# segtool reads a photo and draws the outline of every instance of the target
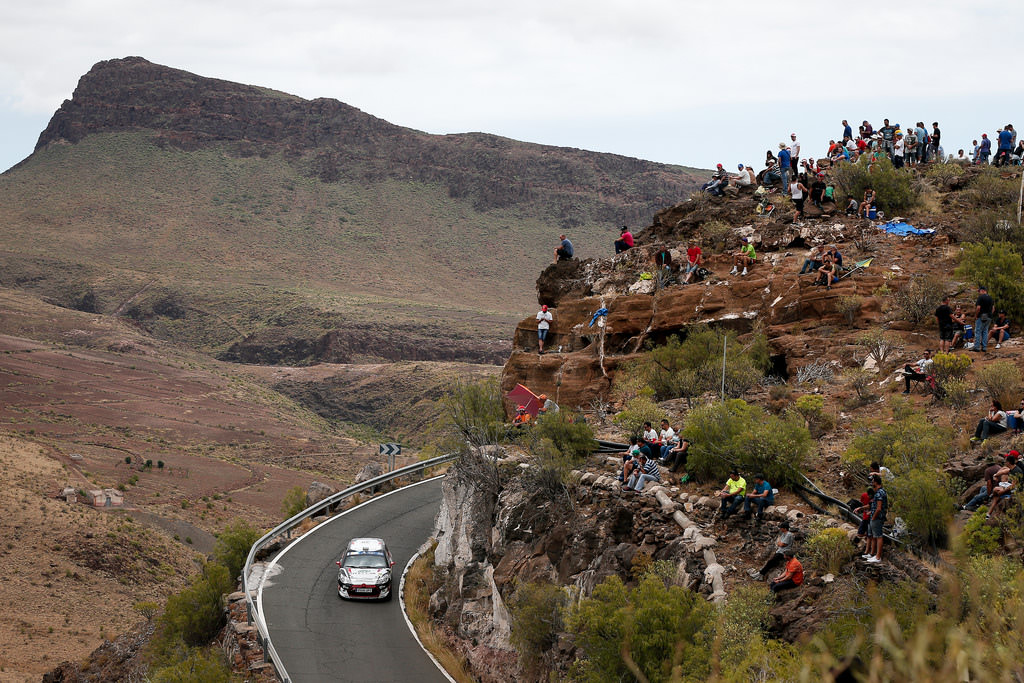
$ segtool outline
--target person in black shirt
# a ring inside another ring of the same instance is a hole
[[[979,286],[979,295],[976,301],[976,309],[975,313],[976,317],[974,330],[975,338],[974,351],[986,352],[990,329],[994,304],[992,297],[988,294],[986,286]]]
[[[993,321],[991,329],[990,336],[996,343],[995,349],[1001,348],[1001,343],[1010,338],[1009,329],[1011,322],[1007,316],[1005,311],[999,311],[997,318]]]
[[[937,122],[933,122],[933,130],[930,136],[930,143],[932,150],[932,158],[938,161],[943,161],[939,154],[940,141],[941,133]]]
[[[941,305],[936,309],[935,314],[939,329],[940,347],[940,352],[949,352],[952,348],[952,344],[955,332],[954,323],[952,317],[952,310],[949,305],[949,297],[944,295]]]

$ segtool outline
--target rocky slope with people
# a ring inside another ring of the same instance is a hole
[[[797,590],[781,593],[763,615],[766,642],[790,644],[796,653],[817,632],[832,646],[872,620],[907,619],[913,604],[941,612],[950,585],[986,564],[1020,556],[1019,511],[1012,507],[998,522],[955,510],[979,490],[978,479],[987,466],[1024,442],[1009,430],[978,445],[968,440],[993,397],[1024,392],[1018,341],[1014,337],[979,354],[959,348],[941,356],[942,369],[921,382],[903,375],[927,349],[941,349],[935,313],[944,294],[973,321],[979,283],[998,289],[995,306],[1019,316],[1020,228],[1008,221],[1010,193],[1019,187],[1021,170],[935,165],[902,175],[914,201],[885,212],[925,233],[896,236],[872,222],[827,206],[797,220],[788,201],[775,196],[776,210],[765,218],[754,213],[758,200],[743,192],[716,199],[701,195],[658,212],[629,251],[599,259],[564,260],[547,267],[537,281],[538,302],[554,314],[543,355],[537,351],[537,320],[533,315],[519,323],[500,387],[507,392],[520,383],[584,418],[601,438],[625,442],[631,409],[638,363],[669,341],[700,329],[731,331],[741,346],[763,336],[770,354],[763,380],[741,390],[741,398],[773,415],[794,417],[811,436],[812,451],[800,467],[808,486],[831,495],[826,499],[784,482],[761,522],[718,515],[720,479],[698,475],[683,480],[661,467],[661,480],[635,495],[624,491],[619,455],[592,455],[551,488],[544,452],[522,440],[500,452],[507,479],[497,486],[473,467],[446,482],[435,560],[444,580],[431,599],[432,612],[480,680],[565,678],[594,653],[594,642],[585,640],[577,607],[607,577],[616,577],[637,591],[653,570],[669,586],[682,586],[711,602],[744,601],[782,520],[792,522],[806,577]],[[863,495],[869,454],[884,453],[898,478],[884,480],[897,516],[881,563],[855,557],[859,517],[834,504]],[[847,274],[829,288],[814,284],[817,274],[798,275],[807,257],[824,245],[841,251]],[[658,401],[656,409],[678,429],[719,396],[717,387],[704,396]],[[703,246],[707,274],[701,282],[680,284],[678,265],[663,272],[657,265],[684,261],[690,243]],[[557,616],[532,655],[522,655],[538,611]],[[755,244],[758,259],[745,276],[729,272],[742,239]],[[819,552],[826,539],[838,539],[834,570]],[[864,671],[862,661],[843,660],[837,644],[837,670]],[[872,605],[869,591],[880,591],[892,604]],[[619,665],[632,672],[626,638]],[[762,661],[759,676],[773,670]]]

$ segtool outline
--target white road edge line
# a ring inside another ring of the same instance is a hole
[[[404,590],[407,574],[414,562],[420,557],[422,552],[427,548],[433,539],[429,539],[420,549],[416,551],[405,566],[401,578],[399,588],[399,598],[403,617],[409,630],[420,647],[450,683],[458,683],[444,668],[430,651],[425,647],[420,638],[406,611],[406,606],[404,598]]]
[[[401,491],[445,477],[444,474],[401,487],[387,493],[377,496],[333,516],[291,542],[271,560],[261,575],[257,592],[257,609],[259,618],[266,624],[262,602],[264,582],[278,561],[294,546],[331,522],[366,505]],[[447,672],[421,642],[405,612],[405,605],[401,590],[401,586],[404,586],[405,576],[413,560],[420,556],[418,550],[404,569],[400,584],[400,603],[403,616],[417,643],[446,678],[453,683],[457,683]],[[267,626],[267,632],[269,638],[269,627]]]

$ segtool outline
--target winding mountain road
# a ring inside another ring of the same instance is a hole
[[[293,683],[330,681],[443,683],[447,680],[409,632],[397,597],[390,602],[351,602],[338,598],[336,561],[352,537],[384,537],[395,560],[394,589],[397,593],[400,576],[409,559],[431,534],[441,498],[441,477],[396,490],[335,517],[291,543],[270,565],[258,599],[273,643]]]

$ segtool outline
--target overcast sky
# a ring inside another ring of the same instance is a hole
[[[807,152],[822,153],[830,137],[841,135],[840,119],[905,122],[939,120],[947,153],[1014,119],[1024,103],[1023,59],[1016,34],[1024,19],[1024,4],[1018,0],[935,0],[929,2],[801,0],[620,0],[523,0],[497,3],[484,0],[182,0],[158,3],[135,0],[6,0],[0,24],[0,171],[28,156],[51,115],[73,91],[80,76],[98,61],[134,55],[202,75],[274,88],[308,98],[333,97],[391,122],[434,133],[482,131],[527,141],[589,149],[699,167],[746,162],[761,169],[765,151],[795,131]]]

